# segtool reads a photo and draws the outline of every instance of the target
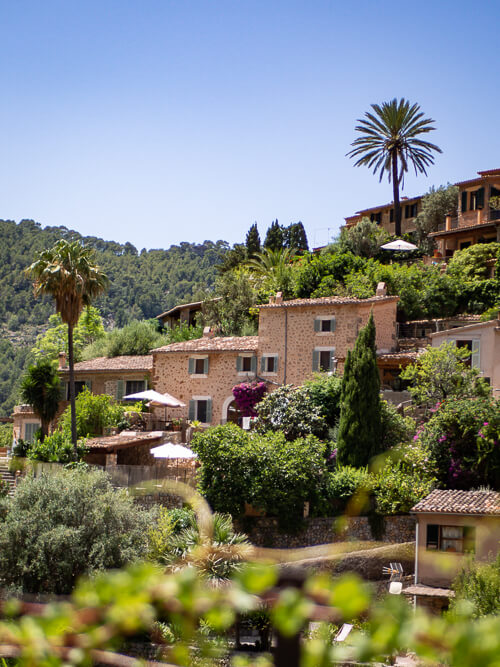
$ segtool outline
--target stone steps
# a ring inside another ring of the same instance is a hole
[[[9,489],[9,495],[13,494],[15,487],[15,476],[9,471],[8,466],[8,460],[4,457],[0,457],[0,476],[3,480],[8,485]]]

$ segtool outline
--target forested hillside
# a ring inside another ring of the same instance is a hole
[[[24,277],[24,270],[34,259],[36,253],[51,246],[60,238],[79,239],[96,249],[98,264],[110,278],[110,289],[95,303],[108,325],[121,326],[134,319],[152,318],[177,303],[191,300],[196,293],[213,286],[216,274],[216,267],[230,247],[225,241],[206,241],[201,244],[182,243],[165,250],[159,249],[138,251],[131,243],[122,244],[93,237],[85,237],[65,227],[42,227],[31,219],[18,222],[0,220],[0,415],[8,414],[13,404],[13,385],[39,332],[47,326],[49,317],[54,311],[53,301],[47,297],[34,299],[31,282]]]

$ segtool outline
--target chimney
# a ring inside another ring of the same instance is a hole
[[[213,330],[209,326],[205,326],[203,330],[203,337],[206,338],[213,338],[214,336],[215,335]]]
[[[61,351],[58,356],[58,366],[59,370],[65,369],[67,367],[66,364],[66,353],[63,351]]]
[[[387,294],[387,290],[385,282],[382,282],[378,283],[376,291],[376,296],[386,296]]]
[[[272,294],[271,296],[270,294],[268,303],[270,304],[274,304],[275,302],[275,298]]]
[[[281,304],[283,302],[282,293],[281,291],[276,293],[275,303],[277,304]]]

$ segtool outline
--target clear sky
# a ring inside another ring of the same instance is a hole
[[[32,218],[44,225],[64,225],[80,232],[152,249],[182,242],[224,239],[232,243],[243,240],[250,225],[257,220],[262,237],[273,218],[284,224],[303,221],[311,245],[322,245],[354,211],[392,200],[391,186],[364,168],[354,168],[345,154],[355,137],[354,124],[373,103],[403,96],[420,104],[427,117],[435,118],[436,131],[426,137],[443,148],[427,178],[409,175],[403,195],[419,195],[433,185],[473,178],[476,171],[500,167],[498,119],[500,105],[498,27],[500,23],[500,1],[492,0],[476,5],[465,1],[280,0],[0,0],[1,55],[0,60],[0,219]]]

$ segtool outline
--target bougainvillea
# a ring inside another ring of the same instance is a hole
[[[256,404],[262,399],[267,390],[266,383],[264,382],[243,382],[233,387],[232,392],[236,403],[243,417],[256,417],[257,413],[255,409]]]
[[[432,410],[433,414],[429,421],[418,430],[415,438],[428,448],[431,457],[436,463],[440,482],[449,488],[466,489],[486,484],[500,490],[500,401],[489,398],[471,399],[449,400],[437,404]]]

